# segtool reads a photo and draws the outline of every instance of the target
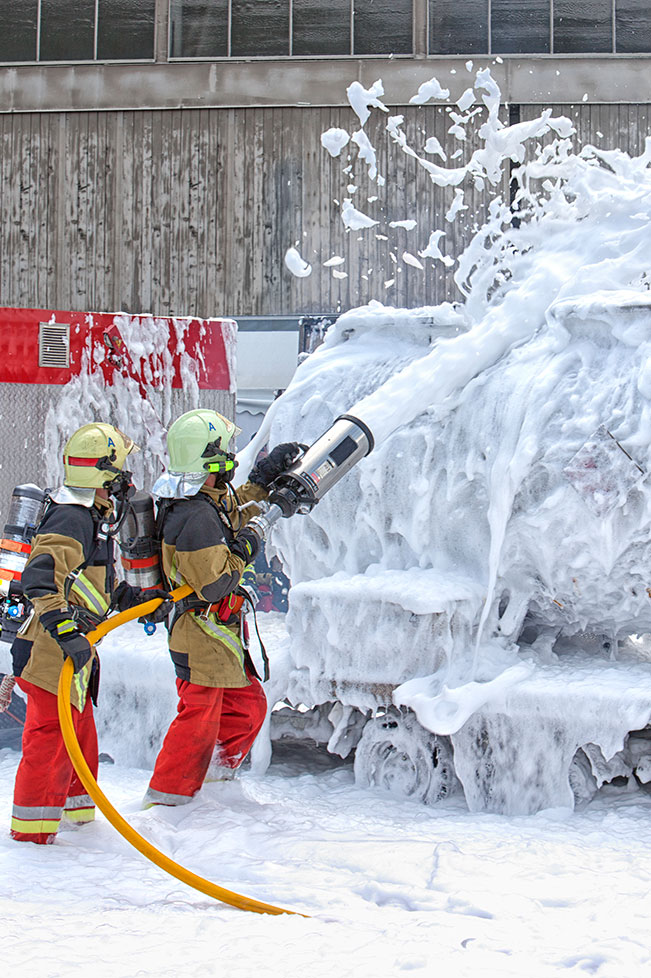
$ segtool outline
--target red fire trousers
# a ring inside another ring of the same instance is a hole
[[[266,713],[266,697],[261,683],[253,675],[248,675],[250,686],[228,689],[205,687],[178,679],[176,683],[179,697],[177,715],[170,725],[157,759],[145,801],[163,804],[183,804],[201,788],[216,747],[218,751],[220,766],[236,769],[248,753],[263,723]]]
[[[17,682],[28,698],[22,745],[22,756],[16,775],[11,826],[11,837],[17,840],[46,844],[53,842],[63,813],[70,819],[79,823],[93,820],[95,811],[93,803],[75,772],[66,750],[59,724],[56,695],[19,678]],[[93,775],[97,777],[98,763],[97,737],[91,700],[88,696],[83,713],[72,707],[73,723],[81,749]]]

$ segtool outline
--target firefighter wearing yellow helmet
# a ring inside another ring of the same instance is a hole
[[[73,433],[64,447],[63,459],[64,469],[64,486],[85,489],[107,488],[121,474],[128,455],[139,449],[132,440],[112,425],[101,422],[93,422],[83,426]]]
[[[53,842],[62,817],[78,823],[93,820],[95,807],[72,768],[60,731],[57,710],[57,687],[63,659],[70,656],[75,670],[72,688],[72,715],[79,742],[93,775],[97,775],[97,740],[91,702],[96,699],[99,674],[97,654],[84,637],[114,606],[122,610],[144,601],[139,590],[123,583],[116,586],[113,535],[115,524],[114,500],[118,511],[124,507],[132,490],[131,475],[124,467],[129,455],[138,449],[132,440],[115,427],[103,422],[91,422],[74,432],[64,447],[64,484],[54,490],[32,542],[32,550],[21,579],[22,590],[34,610],[12,644],[13,672],[21,689],[28,695],[21,761],[16,776],[11,827],[12,838],[42,844]],[[148,592],[146,596],[168,597],[167,592]]]
[[[252,565],[262,540],[247,524],[260,510],[254,503],[268,498],[268,485],[289,466],[300,450],[295,442],[278,446],[250,472],[249,481],[235,491],[230,484],[237,465],[233,441],[238,430],[233,422],[213,410],[197,409],[180,416],[168,431],[169,468],[154,486],[162,522],[162,563],[170,588],[189,584],[195,594],[176,605],[170,625],[169,650],[175,667],[179,706],[160,751],[143,805],[184,805],[200,789],[211,765],[214,777],[229,778],[247,756],[266,715],[265,693],[248,651],[246,625],[243,613],[255,577]]]

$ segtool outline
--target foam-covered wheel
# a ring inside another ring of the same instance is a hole
[[[598,785],[592,770],[589,759],[583,749],[579,748],[573,758],[569,769],[568,776],[570,787],[573,793],[576,805],[585,804],[591,800],[598,791]]]
[[[413,714],[393,711],[383,716],[373,718],[366,723],[355,752],[354,771],[356,783],[363,787],[378,787],[398,797],[414,799],[430,805],[439,802],[460,787],[454,771],[453,754],[449,741],[426,730],[420,725]]]

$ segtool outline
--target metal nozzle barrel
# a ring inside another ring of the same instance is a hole
[[[286,517],[296,512],[309,512],[318,501],[362,458],[371,452],[374,446],[374,440],[371,431],[363,422],[351,415],[340,415],[325,433],[313,443],[296,463],[276,481],[270,502],[278,506]]]

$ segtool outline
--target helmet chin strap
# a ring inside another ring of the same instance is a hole
[[[231,469],[225,472],[216,474],[216,485],[222,484],[227,485],[231,482],[234,476],[237,463],[235,463]]]
[[[110,535],[115,534],[119,529],[126,516],[129,509],[129,501],[136,491],[131,479],[132,475],[131,471],[115,469],[112,465],[110,471],[117,471],[116,475],[112,480],[105,484],[104,488],[108,491],[109,497],[115,498],[117,503],[116,510],[116,517],[114,521],[110,523]]]

